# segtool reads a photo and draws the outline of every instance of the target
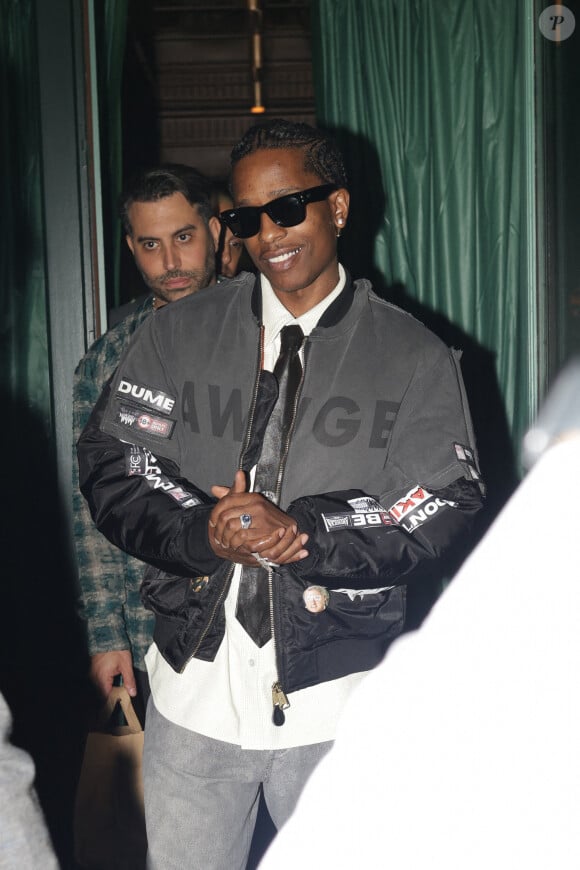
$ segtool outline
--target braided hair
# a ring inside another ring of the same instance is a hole
[[[322,182],[336,184],[340,187],[348,187],[348,181],[343,159],[337,145],[326,133],[305,123],[293,122],[283,119],[271,119],[265,123],[252,126],[246,132],[232,150],[230,157],[231,170],[243,158],[259,150],[274,149],[302,149],[305,154],[305,169],[319,177]]]

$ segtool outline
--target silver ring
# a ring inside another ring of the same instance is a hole
[[[245,513],[240,515],[239,520],[240,518],[241,529],[249,529],[251,525],[252,519],[250,514]]]

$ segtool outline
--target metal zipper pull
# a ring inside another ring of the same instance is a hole
[[[285,721],[285,716],[283,710],[287,709],[290,705],[289,701],[282,688],[280,682],[275,682],[272,686],[273,718],[273,723],[277,726],[283,725]]]

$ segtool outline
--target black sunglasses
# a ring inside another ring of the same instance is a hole
[[[303,222],[306,217],[306,205],[311,202],[317,202],[325,199],[339,187],[334,184],[324,184],[306,190],[285,195],[271,201],[260,207],[250,206],[222,211],[219,215],[220,221],[226,225],[236,237],[245,239],[255,235],[260,231],[261,215],[264,211],[275,224],[285,228],[295,226]]]

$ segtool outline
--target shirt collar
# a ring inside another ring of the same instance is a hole
[[[313,330],[326,310],[338,296],[346,284],[346,272],[340,263],[338,264],[339,278],[338,283],[332,291],[315,306],[303,314],[296,318],[286,309],[275,294],[269,281],[262,273],[260,279],[262,294],[262,319],[265,330],[265,344],[270,345],[276,341],[282,328],[287,325],[298,323],[306,336]]]

